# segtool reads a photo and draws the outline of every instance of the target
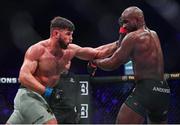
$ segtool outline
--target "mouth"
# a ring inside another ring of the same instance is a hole
[[[69,45],[62,42],[59,42],[59,44],[62,49],[66,49],[67,47]]]

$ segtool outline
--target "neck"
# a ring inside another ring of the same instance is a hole
[[[141,28],[146,28],[146,24],[143,22],[141,23],[140,23],[138,27]]]
[[[48,47],[51,53],[54,54],[59,53],[60,48],[61,49],[57,41],[55,40],[57,39],[49,38],[48,41]]]

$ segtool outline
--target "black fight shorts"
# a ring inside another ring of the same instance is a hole
[[[133,91],[129,96],[125,102],[125,104],[129,107],[134,111],[144,117],[148,117],[152,122],[156,122],[156,123],[167,120],[167,116],[169,104],[170,98],[170,89],[167,82],[166,81],[148,80],[141,80],[137,81],[136,85]]]

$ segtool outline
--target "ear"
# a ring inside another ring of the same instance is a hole
[[[53,30],[52,34],[55,38],[59,38],[60,32],[59,34],[58,30],[54,29],[56,30]]]

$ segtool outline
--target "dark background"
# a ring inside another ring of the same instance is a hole
[[[0,6],[0,22],[1,26],[0,47],[0,55],[1,59],[0,64],[0,76],[17,76],[21,65],[23,61],[25,50],[31,45],[39,41],[40,40],[49,38],[49,28],[50,20],[55,16],[61,16],[67,18],[72,21],[76,25],[76,29],[74,33],[74,38],[73,42],[81,46],[89,46],[94,47],[114,41],[118,38],[118,19],[124,9],[130,6],[137,6],[144,11],[146,23],[149,28],[155,30],[158,34],[160,38],[163,51],[164,55],[165,65],[165,72],[179,72],[180,68],[179,64],[180,58],[179,47],[180,49],[180,30],[179,17],[180,13],[179,8],[179,1],[172,1],[162,0],[158,2],[151,0],[148,1],[144,0],[115,0],[111,1],[107,0],[64,0],[66,1],[58,0],[28,0],[30,1],[22,0],[2,0]],[[87,73],[86,68],[86,62],[78,59],[73,59],[72,70],[77,73]],[[112,75],[120,73],[119,71],[107,72],[103,74],[112,74]],[[102,73],[99,69],[97,75]]]
[[[1,57],[0,66],[0,77],[18,77],[19,70],[22,64],[25,52],[28,47],[37,42],[43,39],[49,38],[49,27],[50,21],[53,17],[57,16],[61,16],[66,18],[72,21],[75,25],[76,29],[73,36],[74,38],[73,42],[83,47],[85,46],[96,47],[114,41],[118,39],[118,31],[119,27],[118,23],[118,19],[124,9],[130,6],[137,6],[142,9],[144,13],[147,26],[151,29],[156,31],[159,36],[164,56],[165,65],[164,66],[166,73],[180,72],[180,66],[178,65],[180,62],[180,55],[179,51],[180,47],[180,16],[180,2],[177,0],[158,0],[160,1],[152,0],[105,0],[27,0],[1,0],[0,9],[0,59]],[[87,74],[86,66],[87,62],[74,58],[72,62],[71,70],[78,74]],[[111,72],[105,72],[99,69],[96,74],[97,76],[124,75],[123,66],[120,67],[120,68]],[[10,93],[12,94],[6,93],[5,94],[12,102],[15,92]],[[4,91],[8,92],[13,90],[4,89],[4,87],[1,87],[1,92],[4,93]],[[180,83],[176,81],[175,85],[177,86]],[[17,91],[17,86],[13,88]],[[6,86],[12,86],[11,84]]]

